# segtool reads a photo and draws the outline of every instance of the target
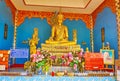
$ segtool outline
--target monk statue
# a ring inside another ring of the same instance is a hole
[[[37,45],[39,40],[38,35],[38,29],[36,28],[34,28],[34,32],[31,39],[29,40],[30,50],[30,54],[36,54]]]

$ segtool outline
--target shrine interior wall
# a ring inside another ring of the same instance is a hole
[[[101,11],[103,12],[100,12],[97,16],[95,23],[94,30],[94,48],[95,52],[99,52],[100,50],[101,47],[102,49],[101,34],[101,28],[104,28],[105,30],[105,43],[108,42],[109,42],[110,46],[110,48],[115,50],[115,58],[118,58],[118,43],[117,39],[118,41],[117,32],[117,28],[116,19],[116,15],[113,13],[112,12],[110,8],[106,7]]]

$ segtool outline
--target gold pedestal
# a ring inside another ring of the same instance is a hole
[[[80,45],[75,44],[75,42],[73,41],[68,42],[64,42],[60,43],[62,42],[55,42],[57,41],[51,43],[47,44],[49,43],[43,44],[41,44],[41,49],[47,51],[48,51],[54,56],[56,56],[56,58],[52,64],[52,65],[59,66],[62,64],[58,64],[58,58],[59,58],[64,55],[69,53],[70,52],[80,51]]]
[[[79,51],[80,49],[80,45],[74,44],[68,44],[62,43],[64,44],[41,44],[41,49],[44,50],[48,51],[52,53],[52,55],[60,56],[66,53],[75,51]]]

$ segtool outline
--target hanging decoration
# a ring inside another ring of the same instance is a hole
[[[7,39],[8,29],[8,24],[5,24],[4,27],[4,39],[6,40]]]
[[[18,19],[17,26],[18,26],[23,23],[26,17],[30,18],[29,19],[33,17],[44,19],[45,17],[49,23],[50,21],[51,16],[52,18],[53,13],[51,12],[44,12],[30,11],[25,11],[19,10],[18,13],[18,17],[17,15]]]
[[[23,23],[25,18],[27,17],[30,18],[34,17],[43,18],[41,19],[46,18],[49,24],[50,24],[50,20],[51,18],[54,14],[54,12],[42,12],[28,11],[19,11],[18,14],[18,19],[17,26],[18,26]],[[63,13],[65,19],[68,18],[68,19],[73,20],[73,19],[76,20],[80,19],[84,21],[85,22],[87,27],[89,28],[90,26],[90,16],[85,14],[81,14],[69,13]]]

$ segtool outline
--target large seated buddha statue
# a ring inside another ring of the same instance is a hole
[[[46,41],[47,44],[69,44],[67,45],[72,44],[76,44],[76,40],[74,40],[75,38],[74,39],[73,37],[73,41],[68,41],[68,31],[67,26],[63,25],[63,16],[60,12],[57,16],[57,23],[54,25],[52,27],[51,35],[49,39],[47,40]]]
[[[60,13],[59,13],[56,18],[57,22],[56,21],[55,25],[52,26],[51,35],[48,40],[45,41],[45,45],[44,43],[42,44],[41,45],[41,49],[44,50],[51,52],[53,55],[61,56],[62,54],[73,51],[79,51],[80,49],[80,45],[78,45],[76,44],[77,40],[77,35],[76,30],[72,30],[74,31],[70,33],[74,34],[73,35],[73,40],[69,41],[68,38],[69,37],[68,34],[68,30],[67,26],[63,25],[63,15]]]

